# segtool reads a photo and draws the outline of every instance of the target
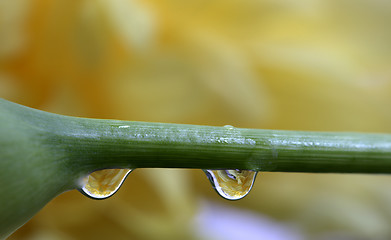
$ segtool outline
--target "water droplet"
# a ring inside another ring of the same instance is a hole
[[[231,125],[225,125],[224,127],[228,129],[229,130],[234,130],[235,128]]]
[[[133,169],[105,169],[103,170],[99,170],[92,173],[83,179],[80,185],[79,191],[85,195],[91,198],[96,199],[104,199],[110,197],[116,193],[128,175]]]
[[[241,170],[235,169],[237,170],[204,170],[213,187],[217,192],[221,196],[226,199],[231,200],[238,200],[246,196],[250,191],[252,187],[256,177],[257,173],[256,171],[248,170]]]

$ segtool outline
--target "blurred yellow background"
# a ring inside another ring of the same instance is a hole
[[[221,1],[185,0],[0,0],[0,97],[42,110],[76,116],[143,121],[202,124],[219,126],[229,124],[237,127],[277,129],[328,131],[391,132],[391,0],[227,0]],[[105,201],[94,201],[75,191],[64,193],[55,199],[9,239],[139,239],[143,240],[170,239],[228,240],[249,238],[258,239],[391,239],[391,178],[386,176],[282,173],[260,173],[251,194],[242,200],[233,203],[222,199],[212,189],[201,170],[138,169],[131,173],[117,194]]]

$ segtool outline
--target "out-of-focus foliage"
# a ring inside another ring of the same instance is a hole
[[[386,0],[228,0],[221,1],[127,0],[0,0],[0,97],[38,108],[59,113],[79,116],[133,120],[216,125],[230,124],[239,127],[332,131],[391,132],[391,2]],[[59,196],[9,239],[220,239],[218,235],[199,234],[203,230],[196,223],[202,209],[201,198],[233,208],[247,209],[261,218],[268,218],[283,226],[296,229],[303,238],[316,239],[332,239],[336,237],[346,237],[350,239],[390,239],[391,206],[390,176],[290,174],[260,174],[252,192],[240,202],[225,202],[212,191],[206,178],[200,171],[178,170],[146,170],[134,170],[117,194],[109,200],[93,201],[74,191]],[[248,231],[241,221],[227,228],[231,231]]]

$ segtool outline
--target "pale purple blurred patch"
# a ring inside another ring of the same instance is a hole
[[[195,217],[194,222],[194,229],[195,233],[200,239],[227,240],[249,239],[270,240],[299,240],[306,238],[300,234],[299,230],[279,222],[274,221],[265,216],[245,210],[212,203],[208,201],[202,201],[198,213]]]

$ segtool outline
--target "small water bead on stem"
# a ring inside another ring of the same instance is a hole
[[[224,127],[229,130],[233,130],[236,128],[231,125],[225,125]]]
[[[133,169],[103,169],[105,170],[100,170],[93,172],[83,179],[80,187],[78,190],[85,195],[91,198],[96,199],[105,199],[110,197],[116,193],[128,175]]]
[[[222,197],[229,200],[238,200],[246,196],[251,190],[256,177],[257,173],[256,171],[248,170],[241,170],[235,169],[237,170],[203,170],[206,174],[216,192]]]

